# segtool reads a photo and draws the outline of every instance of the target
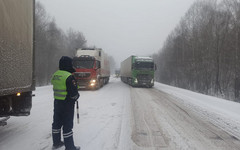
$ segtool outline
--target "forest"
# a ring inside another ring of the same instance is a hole
[[[87,41],[82,33],[74,30],[70,28],[66,33],[60,28],[58,27],[54,18],[50,17],[43,6],[40,2],[36,2],[35,7],[35,73],[36,85],[39,86],[46,85],[50,84],[50,80],[52,75],[58,68],[59,59],[64,55],[72,57],[74,56],[75,50],[76,48],[80,48],[85,46]]]
[[[240,8],[240,0],[224,0],[220,1],[214,0],[197,0],[190,8],[173,31],[168,36],[163,46],[158,53],[153,55],[153,57],[158,67],[156,74],[156,81],[166,84],[194,91],[205,94],[219,97],[235,101],[240,101],[239,95],[240,85]]]
[[[240,0],[196,0],[183,17],[179,23],[168,36],[157,54],[152,54],[158,69],[155,74],[155,81],[205,94],[240,102],[240,97],[239,93],[240,87],[240,6]],[[37,86],[48,85],[52,74],[58,69],[58,61],[61,56],[65,55],[73,57],[75,53],[76,48],[81,48],[87,46],[87,41],[82,33],[71,28],[65,31],[58,27],[54,18],[50,17],[40,2],[36,2],[35,15],[35,74]],[[114,71],[115,63],[114,59],[110,57],[112,73]]]
[[[35,44],[35,74],[36,86],[50,85],[50,80],[52,75],[58,68],[59,59],[63,56],[75,57],[74,56],[76,52],[76,49],[85,47],[89,47],[86,39],[82,32],[74,30],[75,29],[70,28],[66,31],[63,31],[57,24],[54,18],[49,15],[44,7],[40,2],[36,2],[35,7],[35,40],[34,38]],[[111,72],[114,72],[115,62],[112,56],[108,55],[110,63],[110,68]],[[91,46],[94,47],[96,46]]]

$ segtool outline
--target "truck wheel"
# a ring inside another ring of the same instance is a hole
[[[9,104],[10,100],[9,101],[8,97],[3,97],[2,99],[1,97],[0,106],[0,116],[3,115],[8,115],[11,107],[10,106],[10,102]]]
[[[107,85],[109,81],[109,77],[105,79],[107,80],[106,83]]]
[[[147,86],[149,87],[147,88],[152,88],[153,86],[153,84],[151,84]]]
[[[104,79],[100,79],[100,87],[103,87],[104,83]]]
[[[100,80],[98,79],[97,83],[94,89],[94,90],[98,90],[101,86],[100,85]]]
[[[103,85],[107,84],[106,83],[106,78],[104,78],[103,81]]]
[[[17,97],[19,96],[13,96],[12,99],[12,104],[13,114],[11,115],[20,116],[27,116],[31,113],[30,112],[32,105],[32,92],[25,92],[27,93],[22,93],[21,96]]]

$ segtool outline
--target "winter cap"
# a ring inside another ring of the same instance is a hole
[[[62,70],[67,71],[71,73],[75,72],[75,69],[73,68],[72,61],[73,61],[72,58],[71,58],[67,56],[62,56],[60,60],[59,61],[59,69]]]

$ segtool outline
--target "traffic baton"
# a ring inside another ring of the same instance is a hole
[[[77,107],[76,105],[77,111],[77,122],[79,125],[79,108],[78,101],[76,101]]]

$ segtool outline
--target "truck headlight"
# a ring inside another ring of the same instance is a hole
[[[134,83],[138,83],[137,77],[134,81]]]
[[[154,80],[152,78],[151,83],[154,83]]]
[[[90,79],[90,86],[95,86],[96,84],[96,79],[92,79],[91,81]]]
[[[89,82],[94,83],[96,83],[96,81],[97,80],[93,79]]]

